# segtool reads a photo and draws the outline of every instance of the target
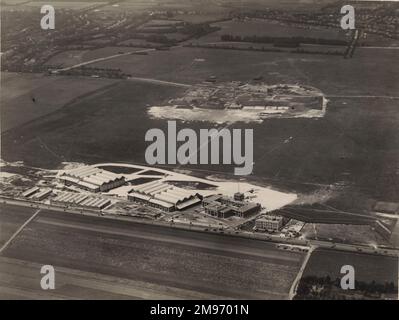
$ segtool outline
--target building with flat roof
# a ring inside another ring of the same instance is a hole
[[[261,231],[265,231],[274,232],[278,231],[282,228],[284,223],[284,219],[282,216],[274,215],[265,215],[255,220],[255,229]]]
[[[234,198],[224,196],[220,194],[212,195],[203,199],[202,204],[206,213],[220,218],[226,218],[234,215],[243,218],[255,213],[259,212],[261,205],[257,203],[245,201],[241,193],[236,193]],[[236,200],[241,199],[243,200]]]
[[[135,202],[147,205],[166,211],[183,210],[201,202],[202,196],[194,190],[188,190],[170,185],[166,183],[158,181],[153,181],[136,186],[131,189],[128,195],[128,199]]]
[[[92,192],[105,192],[123,185],[125,184],[125,177],[122,175],[113,173],[99,168],[88,166],[84,166],[76,169],[64,171],[63,173],[58,176],[58,179],[66,185],[69,186],[73,185],[78,187],[84,190]]]

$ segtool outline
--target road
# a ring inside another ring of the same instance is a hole
[[[292,301],[295,296],[298,288],[298,286],[304,272],[311,255],[316,248],[315,246],[312,246],[307,253],[304,259],[303,260],[302,265],[292,285],[290,289],[289,296],[290,301],[291,299]]]

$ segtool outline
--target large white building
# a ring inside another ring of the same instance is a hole
[[[183,189],[160,181],[152,181],[132,188],[128,195],[128,199],[132,201],[141,203],[167,211],[182,210],[201,202],[202,196],[198,193],[196,191]]]
[[[68,186],[73,185],[85,190],[93,192],[105,192],[107,191],[125,184],[125,178],[123,175],[115,174],[111,172],[98,168],[89,166],[84,166],[76,169],[70,170],[65,171],[58,176],[58,179],[66,185]]]
[[[278,231],[282,228],[283,224],[283,218],[282,216],[274,215],[266,215],[259,218],[255,221],[255,226],[256,230],[273,232]]]

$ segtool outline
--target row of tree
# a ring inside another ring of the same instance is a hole
[[[303,277],[300,282],[297,289],[297,294],[294,298],[299,300],[304,299],[332,299],[337,298],[342,299],[346,296],[342,290],[341,292],[341,285],[340,283],[341,279],[337,278],[333,281],[328,275],[324,277],[310,276]],[[355,281],[355,291],[366,296],[379,296],[382,294],[394,294],[397,292],[397,288],[393,282],[378,283],[374,280],[370,282]]]
[[[221,36],[221,41],[238,42],[245,42],[262,43],[281,44],[294,46],[298,46],[301,44],[310,44],[325,45],[344,46],[348,45],[347,41],[343,40],[335,39],[313,38],[309,37],[279,37],[261,36],[253,35],[249,36],[231,35],[226,34]]]

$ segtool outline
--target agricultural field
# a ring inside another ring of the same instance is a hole
[[[317,27],[301,26],[293,26],[280,23],[275,21],[260,19],[252,19],[246,22],[233,20],[225,21],[212,24],[222,29],[209,35],[202,37],[198,41],[201,43],[221,41],[221,35],[246,36],[253,36],[286,37],[300,37],[319,38],[335,40],[349,40],[349,34],[338,27],[335,29],[329,29]]]
[[[291,83],[298,83],[315,87],[321,90],[325,95],[395,95],[399,90],[398,86],[399,71],[390,67],[392,61],[399,57],[399,50],[361,49],[356,54],[356,59],[344,59],[340,56],[332,56],[263,52],[191,48],[177,48],[166,51],[155,51],[146,56],[123,56],[115,59],[99,62],[92,65],[93,67],[112,68],[121,68],[123,72],[138,77],[152,78],[191,84],[202,82],[212,75],[216,77],[218,81],[248,81],[261,75],[268,84]],[[378,60],[373,59],[377,54]]]
[[[17,230],[36,212],[36,209],[30,208],[25,208],[22,210],[17,206],[7,206],[7,210],[0,210],[0,246],[1,248]]]
[[[52,264],[58,270],[68,270],[71,277],[75,276],[81,272],[92,274],[86,281],[76,279],[68,283],[60,281],[54,294],[70,295],[71,286],[80,286],[87,289],[95,290],[104,297],[108,286],[103,286],[95,280],[115,276],[114,290],[138,298],[149,297],[199,299],[214,298],[285,299],[298,270],[303,254],[294,252],[282,252],[272,244],[217,235],[203,234],[161,227],[66,214],[47,211],[41,211],[36,219],[24,229],[6,250],[2,252],[0,259],[0,275],[9,280],[8,286],[17,283],[19,277],[10,277],[13,271],[17,273],[19,268],[4,267],[4,261],[23,261],[26,266],[34,266],[41,263]],[[30,287],[34,282],[26,281],[20,285],[29,287],[28,292],[40,288]],[[85,291],[77,291],[73,294],[83,295]],[[5,288],[0,285],[0,297]],[[127,286],[128,281],[133,282]]]
[[[333,224],[306,224],[304,228],[301,231],[307,239],[314,239],[330,241],[336,242],[365,244],[370,245],[374,244],[381,245],[389,245],[389,242],[382,237],[376,232],[368,225],[355,225]]]
[[[369,283],[373,281],[377,283],[394,282],[398,287],[398,260],[392,257],[359,253],[354,253],[325,249],[316,249],[312,254],[306,267],[304,272],[303,277],[312,276],[324,277],[329,275],[331,279],[341,278],[340,270],[343,265],[352,265],[355,270],[356,280]]]

